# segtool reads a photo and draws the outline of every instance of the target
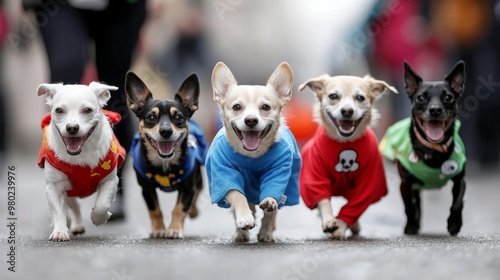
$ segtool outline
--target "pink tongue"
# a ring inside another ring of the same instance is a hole
[[[243,139],[242,138],[243,147],[247,150],[252,151],[258,149],[258,148],[260,144],[259,132],[251,131],[244,131],[243,133],[242,131]]]
[[[175,145],[175,141],[159,141],[161,142],[156,142],[157,147],[160,154],[165,155],[169,155],[173,150]]]
[[[66,146],[66,149],[70,152],[76,152],[80,151],[84,143],[83,138],[84,137],[63,137],[64,142]]]
[[[354,125],[354,121],[350,121],[342,120],[344,121],[340,121],[340,126],[342,129],[342,130],[346,131],[350,131],[351,129]]]
[[[426,131],[425,131],[427,136],[430,140],[437,141],[443,138],[444,135],[443,124],[442,122],[437,122],[433,121],[435,122],[427,122],[425,123]]]

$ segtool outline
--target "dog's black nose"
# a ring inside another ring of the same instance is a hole
[[[66,129],[67,132],[71,135],[72,135],[76,134],[79,130],[79,125],[77,124],[67,124]]]
[[[245,124],[249,127],[253,127],[258,124],[258,118],[254,116],[247,116],[244,121],[245,121]]]
[[[170,128],[160,128],[159,132],[162,137],[164,138],[168,138],[173,134],[173,130]]]
[[[443,112],[443,108],[440,106],[432,106],[429,108],[429,112],[431,116],[435,117],[440,116]]]
[[[341,111],[342,116],[347,117],[352,117],[352,116],[354,112],[353,108],[342,108]]]

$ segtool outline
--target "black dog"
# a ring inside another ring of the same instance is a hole
[[[458,234],[462,225],[462,219],[463,199],[466,187],[464,179],[466,159],[464,145],[458,134],[460,122],[456,120],[458,108],[457,101],[464,90],[465,82],[465,64],[461,61],[456,64],[451,72],[445,77],[444,81],[423,81],[421,77],[414,72],[408,64],[404,63],[404,77],[405,87],[412,104],[411,117],[400,121],[389,128],[380,145],[382,151],[386,157],[392,160],[396,159],[401,182],[400,188],[405,207],[407,222],[404,232],[408,234],[417,234],[420,227],[420,190],[424,189],[439,188],[445,185],[449,180],[453,180],[453,200],[448,221],[448,232],[452,235]]]
[[[204,165],[206,153],[206,143],[202,131],[191,118],[194,112],[198,109],[199,83],[197,76],[193,74],[185,80],[175,96],[175,100],[154,100],[152,94],[145,84],[132,72],[128,72],[126,76],[125,90],[129,107],[139,119],[139,131],[135,136],[130,150],[139,185],[143,188],[142,193],[148,208],[152,224],[152,230],[150,236],[154,238],[183,238],[184,219],[188,215],[192,218],[196,217],[198,213],[196,206],[197,197],[202,188],[201,165]],[[156,191],[156,187],[167,192],[178,190],[178,200],[172,212],[172,220],[168,230],[165,229]]]

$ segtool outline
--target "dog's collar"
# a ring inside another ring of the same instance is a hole
[[[417,126],[413,126],[413,130],[416,136],[416,137],[421,144],[430,149],[432,149],[438,151],[442,153],[447,153],[449,148],[453,141],[453,137],[449,137],[448,141],[446,143],[442,144],[437,143],[433,143],[427,140],[421,135],[416,127]]]

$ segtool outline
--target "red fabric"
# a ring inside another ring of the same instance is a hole
[[[113,137],[108,154],[98,163],[98,166],[93,169],[87,166],[72,165],[62,161],[57,158],[53,150],[50,149],[48,145],[46,126],[50,123],[50,113],[42,119],[42,126],[44,129],[44,135],[38,158],[37,165],[42,168],[44,168],[45,159],[54,167],[67,175],[70,180],[72,188],[66,192],[68,197],[86,197],[91,195],[95,192],[100,181],[103,178],[111,173],[115,167],[121,168],[123,164],[126,154],[125,150],[120,144],[113,133]],[[119,115],[119,114],[111,112],[111,113]]]
[[[302,198],[306,205],[312,209],[316,207],[318,202],[323,199],[329,199],[333,196],[343,196],[349,201],[343,206],[337,218],[341,219],[350,226],[354,224],[371,203],[375,203],[387,194],[386,180],[382,160],[377,143],[377,138],[369,127],[361,138],[353,142],[340,143],[330,138],[326,133],[323,127],[318,127],[314,137],[305,144],[301,152],[303,163],[300,175],[300,189]],[[357,154],[355,161],[359,164],[357,170],[345,172],[336,170],[342,152],[348,150],[354,150]]]

